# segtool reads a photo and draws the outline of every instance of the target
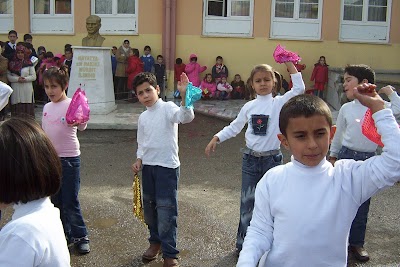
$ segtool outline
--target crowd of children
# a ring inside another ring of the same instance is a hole
[[[142,172],[144,218],[149,230],[149,246],[142,256],[144,260],[152,261],[162,252],[165,267],[178,267],[177,229],[178,203],[177,199],[180,164],[178,153],[178,124],[191,122],[194,118],[193,108],[188,105],[186,95],[190,83],[202,89],[202,99],[250,99],[240,111],[236,119],[213,136],[205,149],[207,157],[214,153],[218,144],[236,136],[247,125],[242,164],[242,180],[239,221],[236,238],[237,267],[257,266],[264,253],[268,253],[264,266],[346,266],[348,247],[360,262],[369,260],[369,255],[363,247],[370,199],[374,194],[400,180],[399,166],[400,154],[396,146],[400,131],[392,113],[400,115],[400,98],[391,86],[383,87],[380,92],[386,94],[391,102],[385,103],[375,91],[375,74],[370,67],[363,65],[346,65],[344,76],[344,90],[350,102],[342,106],[339,112],[336,135],[332,131],[332,118],[329,107],[321,98],[326,87],[328,66],[323,55],[315,65],[311,78],[315,83],[313,90],[314,95],[307,95],[301,71],[306,66],[290,59],[283,62],[290,74],[291,87],[282,91],[284,78],[268,64],[255,65],[245,83],[237,73],[230,84],[228,80],[229,71],[221,56],[217,57],[211,72],[201,75],[208,67],[200,65],[196,54],[191,54],[186,65],[180,57],[175,60],[175,84],[178,96],[182,98],[180,105],[165,101],[166,68],[162,54],[153,59],[150,46],[145,46],[141,57],[138,49],[130,46],[129,40],[124,40],[121,46],[112,48],[111,58],[116,98],[122,93],[132,94],[147,109],[139,117],[138,123],[136,160],[131,167],[135,173]],[[0,59],[0,109],[10,100],[12,118],[0,124],[0,163],[7,168],[0,168],[0,210],[13,203],[16,216],[0,232],[0,265],[21,265],[20,257],[9,257],[21,251],[34,256],[21,259],[31,266],[39,256],[48,265],[67,266],[69,262],[67,243],[71,243],[80,254],[90,253],[89,236],[78,199],[80,184],[80,149],[77,131],[85,130],[87,122],[67,124],[65,118],[71,99],[66,95],[72,63],[73,53],[70,43],[65,45],[64,55],[51,53],[41,46],[36,53],[32,45],[32,35],[24,35],[24,43],[17,43],[17,32],[9,31],[9,42],[2,44],[2,55]],[[384,146],[382,155],[376,156],[377,145],[362,135],[362,120],[368,110],[374,120]],[[32,119],[13,116],[27,114],[34,118],[34,96],[45,101],[41,129]],[[292,153],[291,161],[283,165],[281,146]],[[27,168],[21,169],[14,164],[19,161],[27,163]],[[43,228],[43,218],[49,219],[50,227]],[[23,234],[27,239],[15,238],[15,234]],[[43,172],[43,163],[50,168]],[[27,189],[26,183],[36,186]],[[325,207],[321,213],[321,202]]]

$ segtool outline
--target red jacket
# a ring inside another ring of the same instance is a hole
[[[311,77],[311,81],[315,80],[315,82],[320,83],[327,83],[328,81],[328,66],[326,65],[322,65],[318,63],[319,64],[315,64],[314,67]]]
[[[180,81],[180,76],[185,70],[186,65],[183,63],[181,64],[175,64],[174,67],[174,75],[175,81]]]
[[[132,82],[135,76],[144,70],[144,65],[140,58],[135,56],[130,56],[127,61],[127,63],[126,74],[128,75],[127,86],[128,90],[132,90]]]

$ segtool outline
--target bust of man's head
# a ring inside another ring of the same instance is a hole
[[[88,35],[92,35],[98,33],[101,26],[101,19],[100,17],[95,15],[90,15],[86,20],[86,27],[88,34]]]
[[[101,47],[103,42],[105,38],[102,37],[99,33],[99,32],[101,25],[101,18],[96,15],[92,15],[86,18],[86,28],[88,33],[87,37],[83,38],[82,41],[82,46],[88,46]]]

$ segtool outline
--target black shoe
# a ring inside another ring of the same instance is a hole
[[[80,239],[75,239],[74,246],[78,253],[82,254],[86,254],[90,252],[89,238],[85,237]]]
[[[365,248],[358,246],[351,246],[350,244],[350,250],[353,254],[356,259],[361,262],[365,262],[370,260],[368,253],[365,249]]]

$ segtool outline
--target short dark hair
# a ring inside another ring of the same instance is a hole
[[[157,59],[162,58],[163,60],[163,56],[161,55],[157,55]]]
[[[62,177],[60,160],[54,147],[49,139],[41,127],[33,118],[25,117],[13,117],[0,124],[0,202],[7,204],[20,202],[25,203],[45,197],[53,195],[58,192],[61,184],[61,177]]]
[[[320,98],[316,96],[307,94],[302,94],[304,95],[299,95],[292,98],[287,102],[285,103],[280,112],[279,121],[279,125],[280,131],[285,137],[290,118],[306,117],[307,118],[311,117],[315,115],[320,115],[325,117],[329,125],[332,126],[332,115],[330,110],[327,104]]]
[[[157,81],[156,77],[153,73],[147,72],[144,72],[137,74],[134,78],[132,82],[132,86],[135,91],[138,86],[146,82],[147,82],[154,87],[158,86],[157,85]]]
[[[64,53],[69,52],[71,52],[72,54],[73,50],[72,47],[66,47]]]
[[[217,56],[216,59],[216,61],[220,59],[223,60],[222,56]]]
[[[27,33],[28,34],[24,34],[23,38],[24,42],[28,39],[33,39],[32,35]]]
[[[139,57],[139,50],[136,48],[131,48],[133,55],[136,55],[134,56]]]
[[[65,50],[67,48],[71,48],[72,46],[72,45],[67,43],[67,44],[64,45]]]
[[[182,58],[176,58],[176,59],[175,63],[178,64],[182,64],[183,60],[182,62]]]
[[[46,52],[44,57],[47,58],[54,58],[54,54],[50,51],[48,51]]]
[[[17,32],[14,30],[10,30],[8,34],[8,35],[15,34],[17,36],[18,36]]]
[[[357,64],[359,65],[346,65],[344,72],[348,74],[357,78],[359,83],[361,83],[364,79],[368,80],[369,83],[375,83],[375,73],[371,68],[370,66],[362,64]]]
[[[144,50],[150,50],[151,52],[151,47],[148,45],[147,44],[144,48]]]
[[[23,45],[24,46],[28,49],[33,50],[34,49],[32,44],[27,42],[24,42]]]

